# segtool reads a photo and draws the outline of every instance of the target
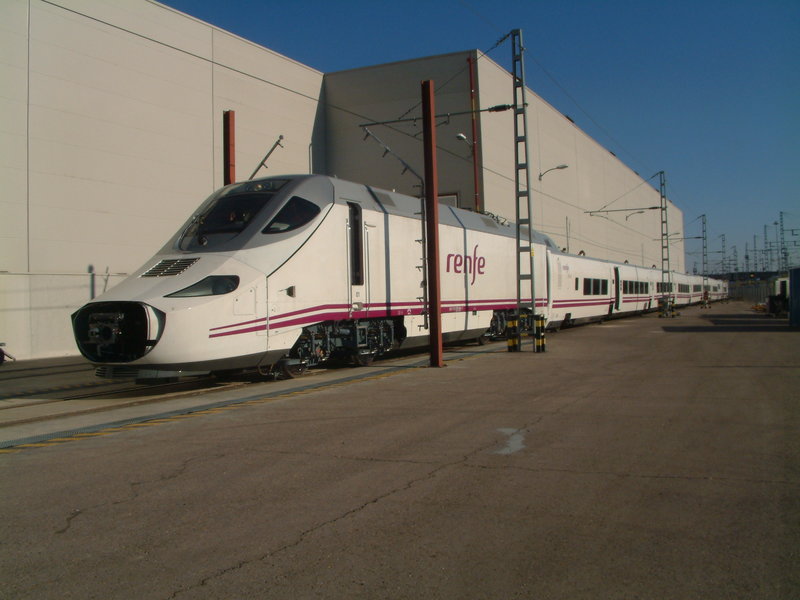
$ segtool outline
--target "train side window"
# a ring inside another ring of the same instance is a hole
[[[592,293],[592,279],[588,278],[584,278],[583,293],[585,295],[591,295]]]
[[[601,295],[607,295],[608,293],[608,280],[601,280]]]
[[[575,279],[575,289],[576,291],[579,290],[579,285],[580,279],[581,278],[577,277]]]
[[[363,255],[363,234],[362,213],[361,206],[355,203],[348,202],[349,214],[350,244],[350,273],[351,285],[364,285]]]
[[[308,223],[320,213],[320,207],[314,203],[297,196],[294,196],[284,205],[278,213],[261,232],[267,234],[287,232],[298,228]]]
[[[592,295],[600,295],[601,293],[601,280],[597,279],[593,279],[592,282]]]

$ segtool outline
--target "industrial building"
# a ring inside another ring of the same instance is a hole
[[[17,359],[77,354],[70,327],[70,314],[145,262],[209,194],[224,182],[223,113],[235,113],[235,178],[245,180],[274,146],[262,175],[289,173],[321,173],[418,196],[419,181],[412,172],[423,173],[422,120],[363,128],[365,124],[420,116],[420,80],[436,82],[436,109],[443,116],[438,123],[439,188],[442,201],[515,219],[514,138],[512,114],[485,110],[512,102],[512,74],[474,50],[326,74],[151,0],[4,0],[0,5],[0,277],[0,340]],[[534,227],[571,253],[661,268],[661,222],[657,211],[632,210],[659,205],[660,192],[530,89],[527,100]],[[683,241],[671,245],[671,269],[684,272]],[[670,231],[683,232],[683,213],[669,202]],[[607,207],[632,211],[592,215],[587,213]],[[400,156],[412,169],[407,171],[393,155]]]

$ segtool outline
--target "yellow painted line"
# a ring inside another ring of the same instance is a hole
[[[45,442],[42,442],[38,443],[29,443],[18,446],[16,447],[19,448],[45,447],[54,445],[58,445],[55,443]]]

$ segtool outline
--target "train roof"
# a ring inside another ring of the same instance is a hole
[[[416,219],[421,219],[422,203],[420,198],[367,185],[334,178],[328,178],[334,186],[336,201],[351,201],[387,214]],[[439,221],[443,224],[509,237],[513,237],[517,234],[513,223],[501,219],[491,214],[480,213],[440,203]],[[534,230],[533,241],[547,246],[556,253],[561,253],[561,249],[546,235]]]

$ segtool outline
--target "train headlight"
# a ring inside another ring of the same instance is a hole
[[[197,297],[227,294],[236,290],[239,284],[239,276],[217,275],[209,276],[198,282],[188,287],[181,290],[165,296],[170,298],[181,297]]]

